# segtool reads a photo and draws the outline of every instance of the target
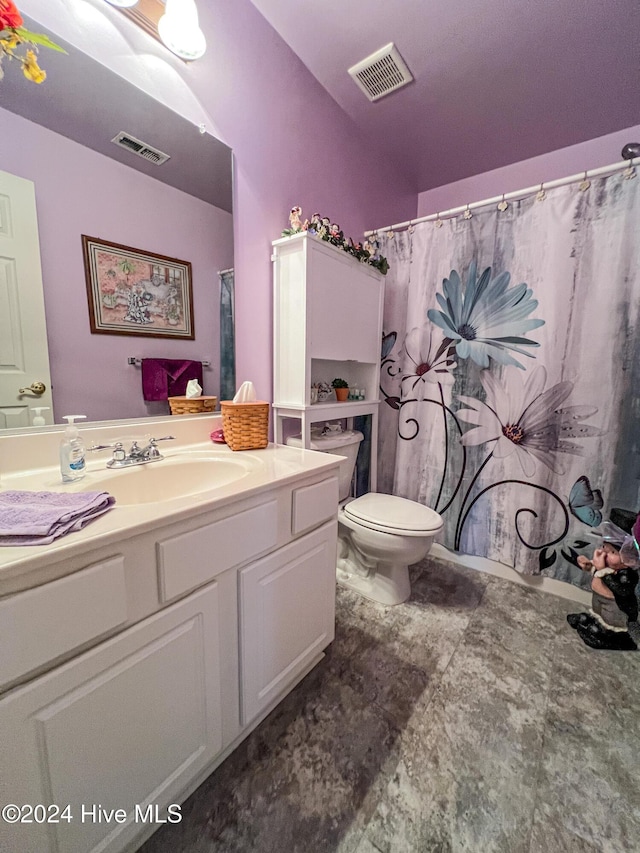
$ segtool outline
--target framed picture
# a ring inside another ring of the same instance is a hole
[[[194,339],[193,301],[191,263],[82,235],[91,333],[154,337]]]

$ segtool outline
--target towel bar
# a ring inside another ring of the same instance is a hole
[[[142,361],[142,358],[129,357],[127,361],[129,365],[140,366]],[[211,366],[211,361],[202,361],[202,366],[207,368]]]

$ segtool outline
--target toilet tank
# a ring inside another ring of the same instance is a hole
[[[351,483],[360,443],[364,437],[362,433],[354,430],[334,431],[324,434],[319,430],[312,429],[309,449],[333,454],[346,457],[340,464],[339,475],[339,500],[342,501],[349,497]],[[300,434],[286,439],[286,444],[291,446],[302,447],[302,440]]]

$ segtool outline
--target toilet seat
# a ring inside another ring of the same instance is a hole
[[[430,508],[411,500],[395,496],[376,493],[368,493],[346,504],[343,511],[348,518],[365,527],[387,533],[406,536],[416,536],[433,535],[443,527],[442,517]]]

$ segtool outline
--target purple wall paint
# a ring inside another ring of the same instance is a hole
[[[272,399],[271,243],[288,223],[288,210],[299,203],[307,216],[317,210],[340,224],[345,233],[358,240],[372,222],[398,221],[416,215],[416,193],[388,160],[383,168],[373,140],[366,139],[248,0],[212,0],[199,4],[200,21],[209,45],[205,57],[191,64],[183,64],[129,23],[112,7],[99,0],[23,0],[23,11],[194,122],[205,121],[208,129],[233,148],[236,160],[234,211],[236,285],[237,381],[253,380],[260,398]]]
[[[2,132],[1,169],[31,180],[35,185],[56,422],[67,413],[85,413],[90,420],[136,417],[167,411],[165,404],[145,404],[142,398],[140,370],[127,364],[127,356],[210,359],[215,369],[205,372],[205,393],[214,393],[219,381],[219,355],[218,270],[228,268],[233,262],[231,215],[133,170],[9,112],[0,109]],[[196,340],[190,341],[90,334],[80,234],[88,235],[192,262]]]
[[[225,85],[208,88],[217,94],[210,107],[225,141],[233,147],[237,165],[235,234],[236,261],[237,379],[253,379],[260,397],[271,399],[271,243],[288,224],[288,210],[299,203],[305,216],[317,211],[340,223],[345,233],[359,240],[372,217],[402,215],[416,209],[416,195],[388,163],[382,170],[371,144],[361,136],[352,123],[248,0],[228,0],[200,6],[201,23],[207,33],[216,33],[216,43],[207,62],[194,64],[194,89],[204,99],[208,80],[222,80]]]
[[[610,165],[622,161],[621,150],[626,143],[640,141],[640,125],[509,165],[420,193],[418,197],[418,216],[424,216],[518,190],[578,173],[582,170],[588,170]],[[375,227],[384,227],[377,223]]]

